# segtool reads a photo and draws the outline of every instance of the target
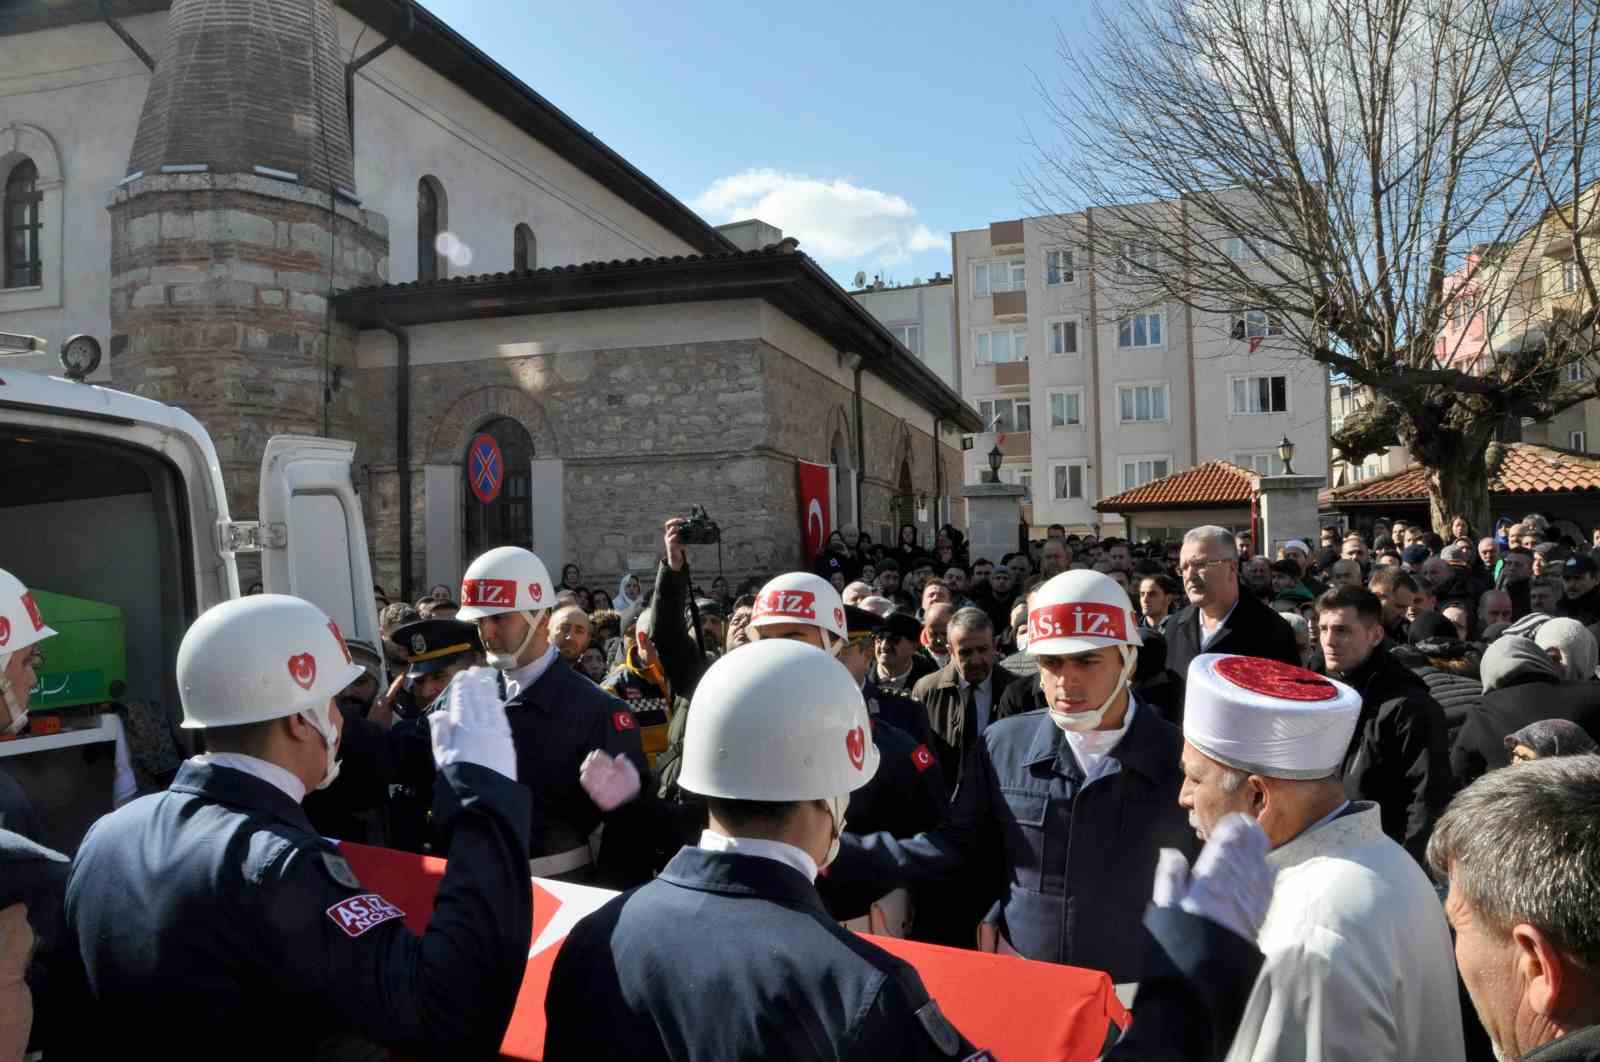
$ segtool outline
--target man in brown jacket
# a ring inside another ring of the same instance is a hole
[[[964,754],[974,746],[985,727],[1006,715],[1001,706],[1001,695],[1015,676],[1005,669],[996,667],[995,635],[991,619],[981,608],[969,607],[957,611],[948,622],[947,637],[951,659],[947,666],[916,682],[912,696],[926,708],[935,739],[935,750],[950,788],[959,781]]]

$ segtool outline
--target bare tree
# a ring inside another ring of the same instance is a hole
[[[1334,445],[1351,463],[1400,442],[1428,469],[1434,525],[1459,512],[1481,528],[1489,522],[1487,451],[1492,441],[1525,418],[1543,420],[1596,394],[1595,279],[1587,250],[1596,210],[1594,155],[1587,151],[1600,58],[1595,0],[1325,0],[1144,0],[1101,10],[1083,43],[1062,36],[1059,83],[1041,86],[1056,132],[1038,147],[1027,195],[1126,297],[1108,315],[1137,300],[1171,300],[1201,312],[1229,314],[1285,356],[1314,359],[1371,398],[1334,436]],[[1483,313],[1490,340],[1458,326]]]

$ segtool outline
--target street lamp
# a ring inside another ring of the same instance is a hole
[[[1295,445],[1284,435],[1278,446],[1278,453],[1284,465],[1284,475],[1290,475],[1295,474],[1292,468],[1292,460],[1295,450]]]
[[[1003,455],[997,444],[988,452],[988,461],[991,473],[991,477],[990,481],[993,483],[999,483],[999,471],[1002,461]]]

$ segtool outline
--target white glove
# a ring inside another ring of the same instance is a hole
[[[591,751],[581,765],[579,781],[592,800],[602,811],[609,812],[635,798],[641,790],[641,781],[637,768],[625,754],[618,754],[614,757],[599,749]]]
[[[442,704],[428,716],[435,763],[441,768],[452,763],[474,763],[499,773],[512,780],[517,780],[516,756],[511,729],[499,693],[496,670],[488,667],[473,667],[454,676],[442,697]]]
[[[1257,821],[1241,813],[1230,813],[1219,820],[1191,873],[1186,858],[1176,850],[1163,848],[1159,854],[1152,897],[1155,906],[1176,907],[1213,921],[1253,942],[1264,920],[1271,900],[1276,870],[1266,860],[1271,844]]]

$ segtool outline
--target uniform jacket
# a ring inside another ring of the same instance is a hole
[[[960,779],[964,757],[977,743],[977,718],[965,702],[957,665],[953,662],[918,681],[913,690],[913,697],[924,705],[933,732],[935,748],[948,782],[953,789]],[[1007,686],[1015,679],[1011,672],[996,666],[985,681],[991,689],[990,725],[1002,718],[1002,698]]]
[[[869,674],[863,689],[869,715],[880,718],[916,739],[918,743],[934,748],[934,734],[928,719],[928,714],[922,703],[891,689],[877,686]]]
[[[889,677],[881,674],[876,662],[870,670],[868,679],[880,688],[906,696],[912,696],[912,691],[922,678],[937,672],[939,668],[924,651],[919,650],[913,654],[909,671],[902,682],[890,681]]]
[[[1407,849],[1420,865],[1426,865],[1426,846],[1434,824],[1456,791],[1450,767],[1445,716],[1423,680],[1393,658],[1387,645],[1380,643],[1361,666],[1340,678],[1362,695],[1363,706],[1342,766],[1345,791],[1349,799],[1374,801],[1380,808],[1384,832]]]
[[[1323,1062],[1383,1059],[1387,1062],[1436,1062],[1463,1058],[1464,1046],[1452,942],[1437,894],[1423,872],[1384,832],[1378,807],[1358,802],[1339,817],[1306,832],[1270,853],[1269,860],[1278,870],[1272,901],[1258,938],[1266,961],[1247,1005],[1227,1062]]]
[[[970,759],[944,825],[908,841],[882,834],[845,836],[829,878],[870,881],[887,889],[911,881],[938,878],[970,864],[989,873],[990,898],[998,900],[1001,928],[1014,948],[1025,957],[1103,970],[1116,982],[1138,980],[1140,921],[1149,900],[1159,848],[1173,847],[1193,857],[1199,845],[1177,800],[1181,784],[1181,732],[1140,705],[1125,736],[1109,754],[1115,769],[1088,783],[1062,733],[1043,710],[1002,720],[988,727]]]
[[[454,1058],[493,1055],[505,1033],[522,980],[533,923],[527,844],[530,800],[526,788],[476,764],[452,764],[438,772],[436,814],[453,832],[452,851],[427,931],[420,939],[406,928],[400,910],[360,884],[333,845],[317,835],[299,804],[270,784],[241,771],[189,761],[166,792],[141,798],[104,817],[89,831],[73,863],[65,895],[70,940],[82,959],[89,987],[78,1025],[86,1041],[71,1057],[104,1058],[127,1053],[129,1031],[149,1027],[154,1015],[179,1021],[182,1033],[160,1037],[164,1059],[309,1058],[328,1036],[353,1034],[410,1052]]]
[[[684,848],[654,882],[618,897],[576,924],[557,955],[546,1000],[548,1062],[589,1062],[593,1060],[728,1062],[838,1060],[879,1061],[966,1058],[974,1049],[945,1024],[912,967],[833,922],[809,880],[791,867],[766,858]]]
[[[1279,615],[1242,588],[1237,604],[1209,644],[1202,645],[1199,608],[1191,604],[1170,616],[1163,629],[1167,642],[1167,669],[1173,675],[1174,695],[1173,710],[1181,721],[1182,690],[1189,665],[1200,653],[1225,653],[1266,658],[1297,666],[1302,664],[1292,627]]]
[[[1511,757],[1503,742],[1507,735],[1531,723],[1554,718],[1571,720],[1600,742],[1600,683],[1590,682],[1567,683],[1533,680],[1495,689],[1483,694],[1480,704],[1466,718],[1450,751],[1450,766],[1457,784],[1465,787],[1487,770],[1508,766]]]
[[[600,884],[621,889],[648,879],[653,858],[650,819],[655,787],[642,750],[637,722],[627,706],[572,669],[557,655],[539,679],[506,706],[516,750],[518,779],[533,792],[530,850],[533,857],[559,853],[586,843],[595,828],[605,823],[599,855]],[[582,762],[594,748],[629,756],[642,776],[641,797],[603,815],[578,782]]]

